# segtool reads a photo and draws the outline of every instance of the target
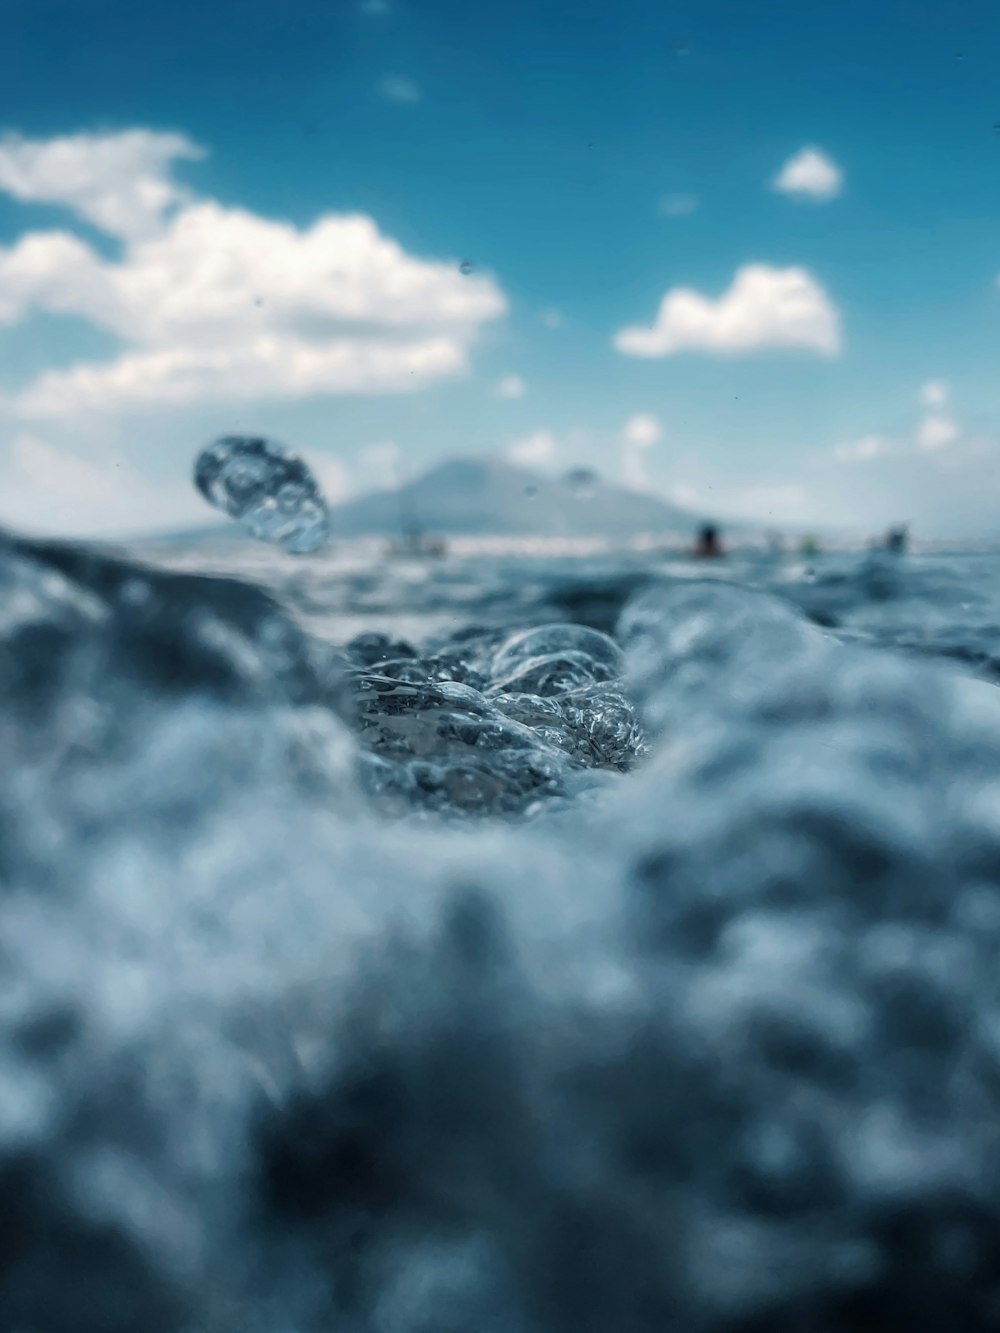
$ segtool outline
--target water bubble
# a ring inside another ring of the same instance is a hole
[[[599,666],[607,669],[604,679],[620,676],[625,668],[621,650],[613,640],[601,632],[582,625],[569,623],[552,623],[516,633],[506,639],[495,653],[491,666],[492,678],[498,682],[535,659],[570,653],[589,659],[595,669]]]
[[[472,260],[468,259],[463,259],[459,265],[459,270],[461,274],[467,276],[473,273],[474,269],[474,264]]]
[[[203,450],[195,463],[194,484],[210,504],[237,520],[256,538],[280,546],[294,554],[314,552],[328,541],[328,515],[325,502],[307,465],[275,443],[261,438],[232,436],[221,438]]]

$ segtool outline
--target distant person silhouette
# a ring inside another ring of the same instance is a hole
[[[693,555],[698,558],[716,558],[724,555],[724,550],[722,546],[718,530],[714,525],[708,524],[701,527],[693,550]]]

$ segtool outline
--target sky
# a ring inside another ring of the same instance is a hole
[[[98,536],[174,527],[210,517],[189,483],[194,455],[218,433],[266,433],[309,459],[332,501],[413,475],[447,455],[490,452],[548,472],[581,465],[714,516],[870,530],[906,520],[925,536],[1000,536],[1000,11],[994,0],[768,0],[511,0],[499,7],[444,0],[149,0],[5,0],[0,137],[0,521],[23,530]]]

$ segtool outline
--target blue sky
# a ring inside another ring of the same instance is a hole
[[[1000,532],[1000,8],[984,0],[845,3],[512,3],[495,7],[410,1],[123,4],[116,0],[7,0],[0,66],[6,116],[0,148],[0,518],[29,527],[108,532],[198,520],[188,472],[197,447],[219,430],[267,431],[307,453],[335,495],[365,488],[447,454],[492,449],[555,470],[581,462],[701,508],[781,522],[880,524],[907,517],[929,534]]]

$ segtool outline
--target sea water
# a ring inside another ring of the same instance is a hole
[[[14,1333],[715,1333],[831,1333],[996,1328],[1000,1322],[1000,562],[995,554],[754,556],[708,565],[637,554],[570,559],[482,556],[408,562],[336,547],[308,560],[245,544],[112,551],[7,539],[0,548],[0,875],[0,1180],[0,1325]]]

